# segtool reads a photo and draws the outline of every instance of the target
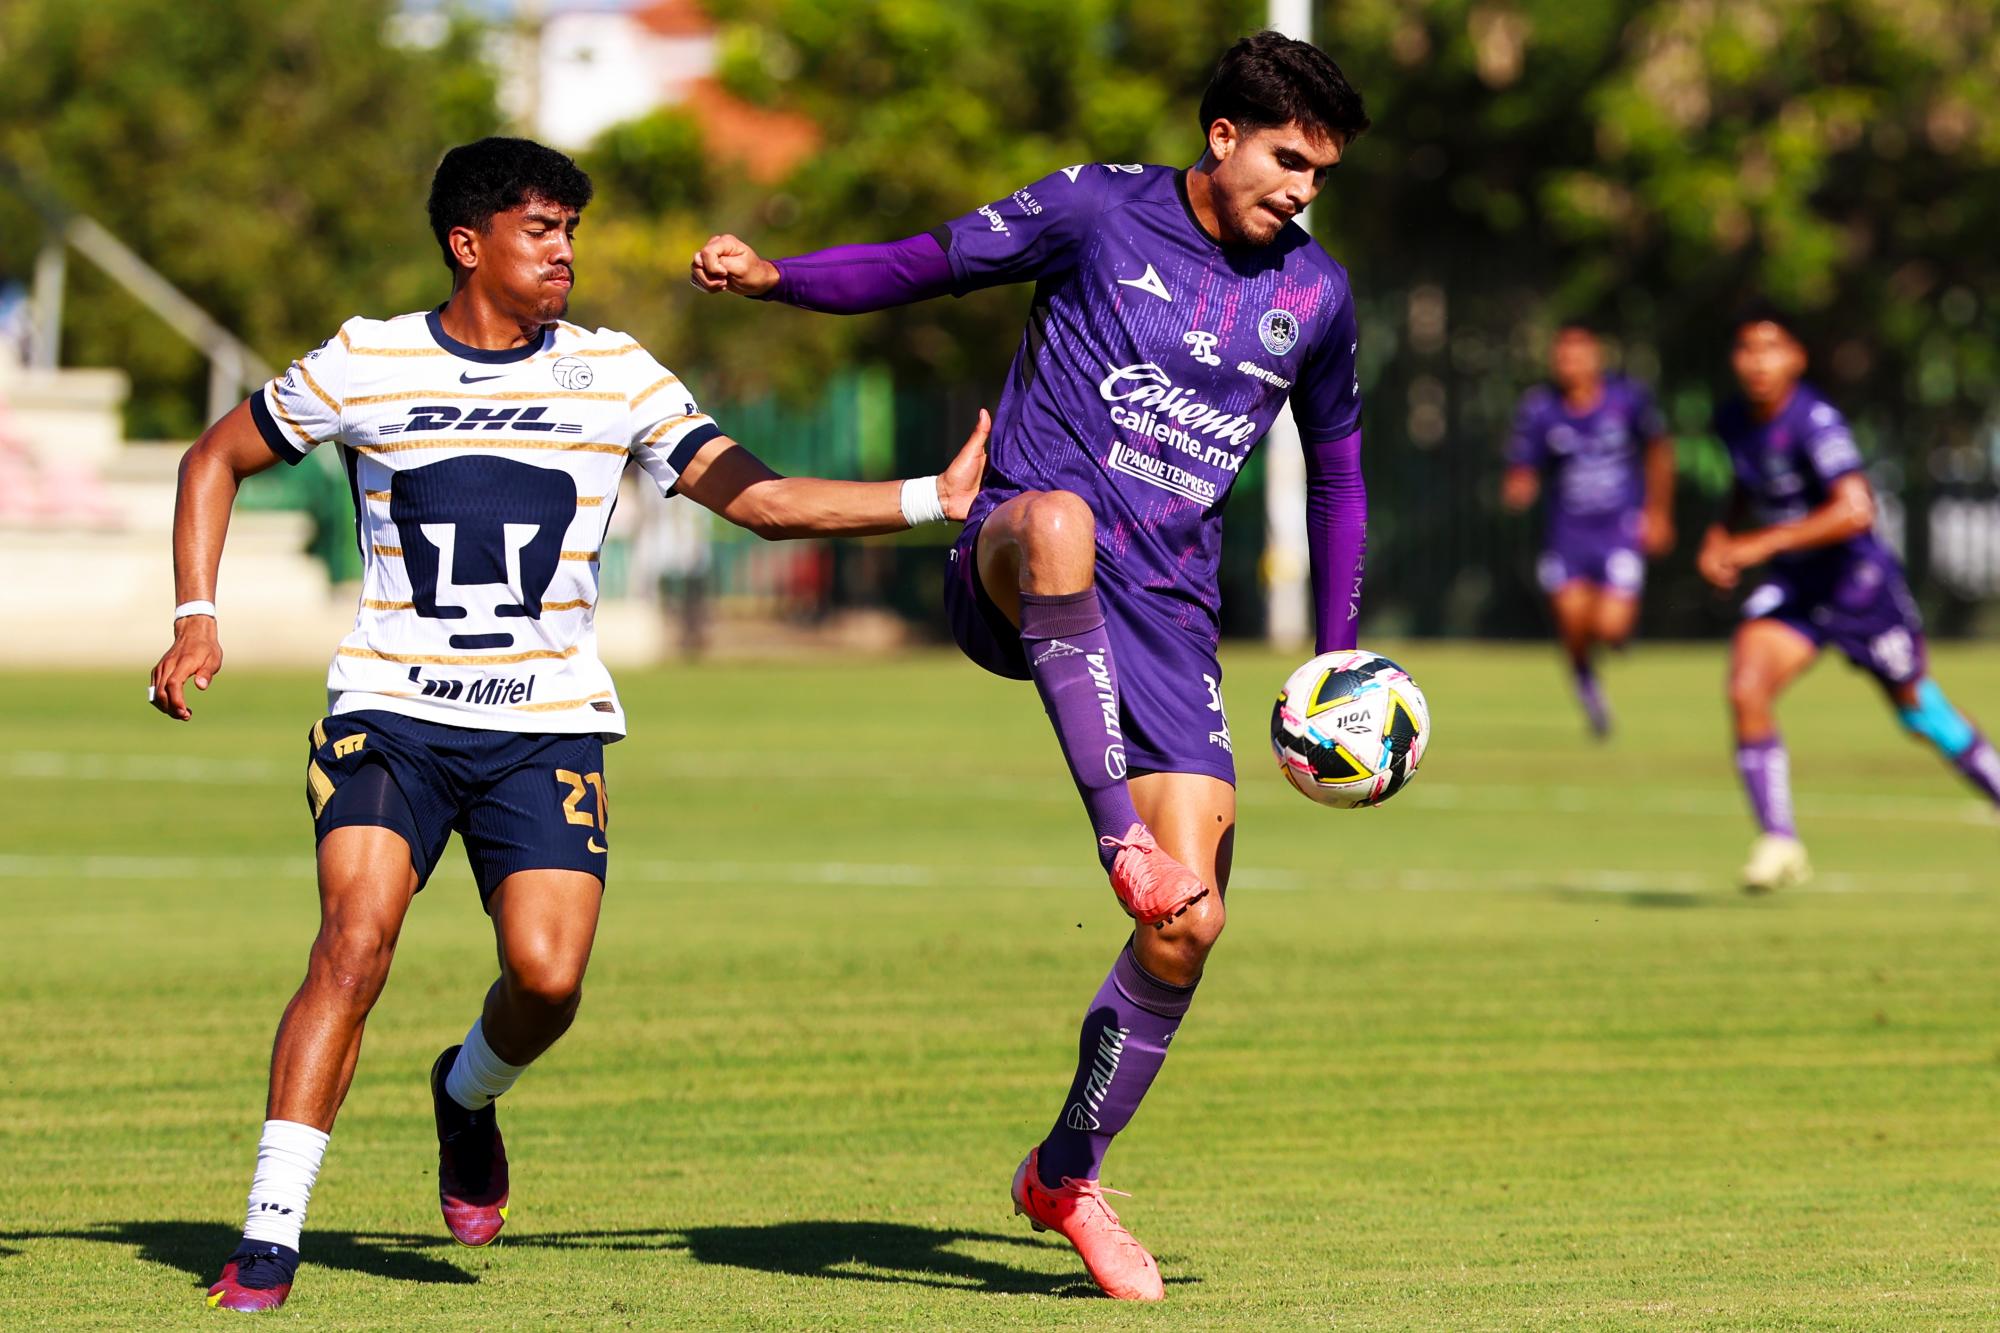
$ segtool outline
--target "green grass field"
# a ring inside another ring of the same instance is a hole
[[[1584,741],[1548,650],[1414,644],[1397,653],[1430,694],[1435,742],[1421,779],[1379,812],[1317,810],[1282,785],[1261,740],[1284,662],[1248,651],[1230,656],[1228,688],[1244,781],[1231,924],[1160,1082],[1105,1172],[1171,1284],[1163,1309],[1094,1300],[1073,1254],[1010,1215],[1008,1175],[1057,1110],[1073,1058],[1077,1017],[1125,934],[1033,696],[944,655],[625,673],[635,738],[611,751],[613,884],[581,1020],[503,1106],[516,1183],[510,1230],[487,1252],[453,1248],[436,1216],[426,1067],[468,1025],[493,968],[490,936],[456,848],[416,906],[314,1199],[301,1280],[279,1321],[320,1328],[859,1327],[1490,1329],[1990,1329],[2000,1323],[2000,832],[1940,760],[1904,738],[1861,677],[1829,661],[1785,705],[1803,829],[1821,874],[1813,891],[1750,902],[1732,884],[1749,837],[1721,721],[1719,648],[1648,647],[1610,673],[1623,730],[1608,748]],[[138,672],[0,676],[7,807],[0,842],[0,1327],[174,1327],[225,1322],[197,1299],[235,1239],[254,1149],[271,1028],[299,976],[316,915],[302,777],[304,733],[324,701],[316,676],[224,674],[187,727],[150,713]],[[2000,725],[2000,656],[1966,647],[1939,653],[1938,674],[1965,707]]]

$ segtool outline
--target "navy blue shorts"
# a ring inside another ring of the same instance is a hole
[[[608,804],[603,771],[603,741],[599,735],[529,734],[449,726],[382,711],[371,710],[328,716],[310,729],[307,795],[318,841],[341,826],[387,827],[407,840],[420,889],[435,868],[453,831],[460,835],[483,903],[508,875],[525,870],[576,870],[606,879],[608,856]]]
[[[1212,627],[1180,624],[1183,604],[1124,584],[1100,560],[1098,568],[1098,589],[1117,675],[1125,756],[1131,771],[1192,772],[1235,783],[1232,742],[1220,692],[1221,672]],[[976,543],[984,521],[968,523],[948,555],[945,598],[948,621],[960,650],[977,665],[1004,678],[1027,680],[1032,677],[1018,630],[987,592],[977,572]]]

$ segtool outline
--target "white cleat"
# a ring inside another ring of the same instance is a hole
[[[1782,888],[1796,888],[1810,881],[1812,871],[1803,845],[1797,838],[1775,834],[1763,834],[1753,843],[1748,859],[1741,872],[1744,892],[1755,894],[1770,893]]]

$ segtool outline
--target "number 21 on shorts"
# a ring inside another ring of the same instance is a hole
[[[568,790],[563,798],[563,808],[566,821],[570,824],[594,828],[600,831],[608,831],[608,800],[605,781],[601,773],[593,772],[581,775],[571,770],[556,769],[553,776],[557,785]],[[587,794],[594,796],[595,815],[578,808]]]

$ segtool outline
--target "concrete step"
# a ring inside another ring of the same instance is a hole
[[[52,659],[72,663],[133,663],[162,651],[170,635],[174,594],[171,547],[165,531],[0,527],[0,557],[27,623],[38,627],[33,636],[0,636],[0,665],[47,665]],[[302,514],[250,513],[235,516],[219,574],[217,602],[235,622],[256,626],[255,639],[273,639],[279,651],[267,652],[251,645],[251,656],[279,664],[300,660],[291,642],[312,642],[321,658],[352,623],[354,596],[336,597],[322,565],[302,550],[309,522]]]
[[[129,391],[129,379],[122,371],[109,369],[36,370],[18,366],[0,357],[0,432],[19,440],[48,466],[63,469],[101,469],[123,446],[122,408]]]

